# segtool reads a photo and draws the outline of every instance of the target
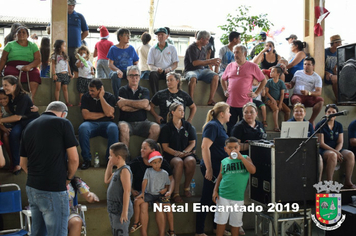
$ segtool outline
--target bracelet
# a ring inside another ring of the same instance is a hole
[[[74,178],[68,178],[68,177],[67,175],[66,180],[70,181]]]

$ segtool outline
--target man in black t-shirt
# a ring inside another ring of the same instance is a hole
[[[77,148],[77,142],[72,124],[68,120],[64,119],[67,116],[68,110],[67,106],[62,102],[56,101],[49,104],[46,110],[40,117],[28,124],[23,133],[20,153],[21,157],[20,164],[22,168],[28,175],[26,187],[27,194],[32,216],[32,235],[45,235],[45,234],[58,236],[67,234],[67,230],[69,213],[69,201],[66,187],[74,176],[79,163]]]
[[[196,106],[191,97],[185,92],[180,89],[180,82],[181,76],[177,73],[171,72],[167,74],[166,81],[168,89],[161,90],[156,93],[151,100],[151,109],[150,111],[153,116],[158,124],[165,124],[167,121],[167,115],[169,112],[169,108],[172,103],[178,103],[184,105],[184,111],[187,105],[190,110],[190,114],[187,120],[190,124],[196,112]],[[154,110],[155,106],[159,106],[160,110],[159,116]]]
[[[82,114],[84,121],[79,127],[79,141],[81,149],[81,154],[84,160],[84,161],[81,167],[82,170],[88,169],[91,165],[91,160],[90,145],[89,140],[93,137],[100,136],[108,139],[108,144],[105,157],[108,158],[109,156],[109,149],[112,144],[118,142],[119,136],[119,131],[115,123],[113,122],[115,109],[114,108],[117,101],[113,95],[105,91],[102,83],[100,79],[93,79],[89,84],[89,91],[82,96],[81,105]]]
[[[137,135],[143,137],[152,139],[156,141],[158,140],[160,129],[159,125],[153,122],[147,121],[147,113],[150,109],[149,100],[149,89],[139,86],[140,75],[140,71],[136,65],[127,68],[127,77],[128,83],[126,86],[122,86],[119,91],[119,100],[117,104],[120,109],[120,115],[119,122],[118,126],[120,131],[120,141],[124,143],[129,147],[129,143],[130,135]]]

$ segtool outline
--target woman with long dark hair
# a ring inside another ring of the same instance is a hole
[[[28,95],[23,89],[21,84],[18,78],[12,75],[7,76],[3,77],[2,82],[3,88],[5,91],[6,95],[8,95],[10,100],[8,105],[10,112],[15,115],[0,119],[0,123],[13,123],[13,126],[9,136],[10,146],[11,151],[13,159],[13,163],[14,167],[13,172],[15,175],[19,174],[21,170],[21,166],[19,165],[20,159],[20,143],[21,135],[23,130],[27,125],[30,122],[39,116],[38,112],[32,112],[31,109],[33,106],[32,100]]]

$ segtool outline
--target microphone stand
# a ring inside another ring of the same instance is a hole
[[[308,223],[306,215],[306,210],[307,206],[306,201],[306,190],[307,186],[306,167],[306,153],[307,149],[303,149],[303,154],[302,156],[303,162],[302,164],[304,168],[302,170],[302,177],[303,191],[303,195],[304,215],[304,236],[308,236],[307,230],[308,228]],[[319,130],[326,125],[326,124],[332,117],[327,116],[324,121],[317,130],[315,130],[313,134],[305,140],[301,142],[294,152],[290,156],[286,161],[286,163],[290,161],[298,152],[301,148],[307,144],[310,139],[314,137],[316,133],[318,133]]]

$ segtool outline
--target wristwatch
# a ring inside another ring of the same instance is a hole
[[[66,180],[71,181],[73,179],[68,178],[68,177],[67,175]]]
[[[309,90],[308,95],[311,96],[311,91],[310,92]]]

